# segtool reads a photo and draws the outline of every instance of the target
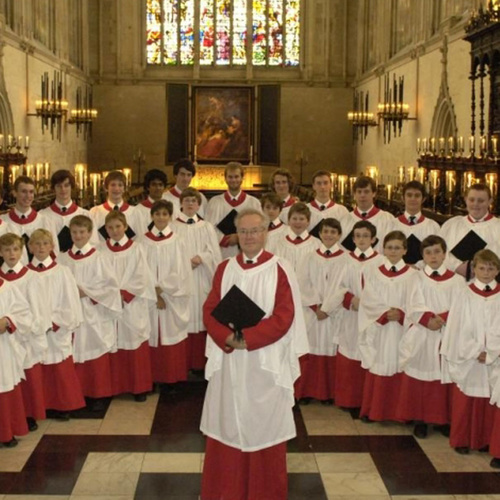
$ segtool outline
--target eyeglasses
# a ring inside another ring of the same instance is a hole
[[[261,227],[260,228],[244,229],[239,229],[237,230],[237,234],[243,236],[255,236],[260,233],[264,232],[266,229]]]

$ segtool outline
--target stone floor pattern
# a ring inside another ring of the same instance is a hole
[[[19,445],[13,449],[0,448],[0,500],[21,499],[40,499],[117,500],[150,499],[197,500],[199,493],[205,440],[199,431],[199,426],[205,383],[200,381],[179,384],[175,393],[163,392],[150,395],[146,403],[137,403],[129,396],[114,398],[103,413],[78,412],[69,422],[43,421],[37,431],[21,439]],[[296,500],[417,500],[500,500],[500,474],[489,467],[490,457],[484,453],[474,452],[467,456],[458,455],[449,446],[446,438],[434,431],[424,440],[413,438],[411,426],[392,424],[366,424],[352,418],[350,414],[335,407],[312,403],[295,409],[298,436],[288,444],[289,498]]]

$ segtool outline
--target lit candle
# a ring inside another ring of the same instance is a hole
[[[464,150],[464,140],[463,136],[460,136],[458,139],[458,150],[462,153]]]
[[[34,168],[32,164],[28,164],[26,168],[26,175],[32,179],[33,173]]]
[[[496,156],[498,152],[498,141],[497,137],[492,137],[491,141],[492,143],[492,151],[494,156]]]
[[[347,178],[347,176],[345,175],[339,175],[338,180],[339,180],[340,188],[340,195],[343,196],[344,196],[345,192],[345,186]]]
[[[445,140],[442,136],[440,139],[439,137],[439,148],[442,153],[445,149]]]
[[[423,167],[419,167],[417,173],[417,180],[421,183],[423,184],[424,183],[425,175],[425,168]]]
[[[447,191],[450,195],[454,192],[456,183],[456,173],[453,171],[446,171],[446,185]]]
[[[430,149],[431,153],[435,153],[436,149],[436,140],[433,136],[430,140]]]
[[[398,166],[398,179],[399,183],[404,183],[405,179],[405,168],[404,166],[400,166],[399,168]]]
[[[496,173],[488,173],[486,174],[485,175],[485,180],[491,192],[492,197],[496,197],[496,193],[497,175]]]
[[[48,181],[50,174],[50,166],[48,162],[47,161],[44,165],[44,171],[45,179],[47,179]]]
[[[17,147],[21,148],[22,146],[22,136],[18,136],[18,138]]]
[[[78,185],[79,189],[83,191],[84,187],[84,169],[83,164],[77,164],[75,167],[75,172],[77,175],[78,181]]]
[[[387,197],[390,202],[392,198],[392,185],[388,184],[387,187]]]
[[[469,139],[469,150],[472,154],[475,150],[475,138],[474,136],[470,136]]]
[[[27,136],[25,138],[25,149],[29,149],[29,144],[30,138],[31,137]],[[0,138],[0,142],[2,142],[3,138],[1,140]]]
[[[415,167],[411,166],[409,167],[408,168],[408,177],[409,181],[413,181],[415,177]]]
[[[42,169],[43,165],[41,163],[37,163],[36,166],[36,171],[35,178],[37,182],[40,181],[41,177]]]
[[[431,170],[430,175],[431,173],[431,185],[434,190],[437,190],[439,183],[439,171],[437,170]]]
[[[448,138],[448,144],[449,152],[453,152],[454,150],[455,143],[453,135]]]
[[[96,198],[97,198],[98,190],[99,178],[99,174],[97,173],[91,173],[90,175],[92,187],[93,197]]]
[[[419,138],[417,138],[417,153],[420,154],[421,150],[421,139]]]
[[[131,185],[131,176],[132,172],[130,168],[124,168],[123,171],[124,176],[125,174],[126,182],[126,186],[128,189]]]
[[[487,141],[486,136],[483,135],[481,138],[480,142],[481,146],[481,152],[483,152],[483,153],[487,151]]]
[[[427,152],[427,147],[428,141],[426,137],[424,137],[422,141],[423,150],[424,156]]]

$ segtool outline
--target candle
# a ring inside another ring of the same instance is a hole
[[[424,137],[422,142],[423,148],[423,150],[424,156],[427,152],[427,144],[428,142],[426,137]]]
[[[18,138],[17,147],[20,148],[22,147],[22,136],[18,136]]]
[[[454,151],[455,141],[453,136],[450,136],[448,139],[448,148],[450,153]]]
[[[481,138],[480,142],[481,148],[481,152],[483,152],[483,153],[487,151],[487,141],[486,136],[483,135]]]
[[[84,168],[83,164],[78,164],[76,165],[75,166],[75,173],[77,176],[79,189],[83,191],[84,187]]]
[[[12,165],[11,167],[12,183],[14,183],[17,178],[19,174],[19,166],[17,165]]]
[[[498,150],[498,141],[497,137],[492,137],[491,141],[492,143],[492,151],[494,156],[497,156]]]
[[[129,188],[131,185],[131,178],[132,172],[131,168],[124,168],[123,171],[124,176],[125,174],[126,182],[126,188]]]
[[[38,182],[41,178],[42,166],[44,166],[40,163],[37,163],[36,166],[35,180]]]
[[[250,162],[254,161],[253,160],[253,145],[251,145],[250,148]]]
[[[425,168],[423,167],[419,167],[417,171],[417,180],[421,183],[423,184],[424,183],[425,175]]]
[[[492,197],[495,198],[497,193],[496,194],[497,178],[497,174],[495,173],[488,173],[486,174],[485,175],[485,180],[491,192]]]
[[[404,183],[405,181],[405,168],[404,166],[400,166],[399,168],[398,166],[398,179],[399,183]]]
[[[419,138],[417,138],[417,153],[420,154],[421,150],[421,139]]]
[[[32,178],[34,172],[34,168],[32,164],[28,164],[26,167],[26,175],[31,178]]]
[[[194,159],[196,162],[197,158],[197,145],[195,145],[194,148]]]
[[[338,178],[340,186],[340,195],[343,196],[344,196],[345,192],[345,187],[347,179],[347,176],[345,175],[339,175]]]
[[[458,149],[462,154],[464,150],[464,140],[463,136],[460,136],[458,139]]]
[[[444,152],[445,148],[445,140],[442,136],[440,139],[439,137],[439,150],[442,152]]]
[[[436,140],[433,136],[430,140],[430,149],[431,153],[435,153],[436,151]]]
[[[438,190],[437,189],[439,185],[439,170],[431,170],[430,175],[431,173],[431,185],[434,190]]]
[[[45,179],[47,179],[48,181],[50,174],[50,166],[48,162],[44,164],[44,171]]]
[[[27,136],[25,138],[25,149],[29,149],[29,144],[30,138],[31,137]],[[1,139],[0,137],[0,142],[4,141],[3,140],[3,136]]]
[[[474,153],[475,149],[475,138],[474,136],[470,136],[469,139],[469,151],[472,153]]]
[[[8,144],[7,142],[8,147],[11,147],[12,143],[12,136],[10,133],[8,136]]]
[[[388,184],[387,187],[387,197],[390,202],[392,198],[392,185]]]
[[[451,194],[454,192],[456,183],[456,172],[452,171],[446,171],[446,188],[448,193]]]
[[[98,173],[91,173],[90,176],[92,187],[92,191],[94,199],[95,198],[97,198],[98,193],[99,177],[100,177]]]
[[[409,181],[413,181],[415,178],[415,167],[411,166],[409,167],[408,168],[408,177]]]

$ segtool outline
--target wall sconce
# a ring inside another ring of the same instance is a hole
[[[44,73],[41,79],[41,99],[36,101],[36,114],[27,114],[30,116],[36,116],[41,118],[42,130],[43,134],[46,128],[50,128],[51,137],[54,139],[54,132],[59,142],[61,139],[61,128],[63,119],[67,112],[68,102],[63,99],[63,92],[61,72],[54,71],[54,79],[50,82],[48,72]]]
[[[417,118],[409,118],[409,105],[403,102],[404,90],[404,77],[401,77],[397,80],[395,75],[393,75],[393,83],[391,88],[388,74],[384,74],[384,102],[378,104],[378,117],[384,121],[384,143],[390,142],[391,136],[391,128],[394,135],[401,136],[403,121],[411,119],[415,120]]]
[[[93,97],[91,87],[86,87],[84,96],[81,87],[78,87],[76,94],[76,109],[71,109],[68,121],[69,124],[76,124],[77,137],[79,135],[82,129],[83,131],[84,139],[91,138],[92,136],[92,123],[97,117],[98,111],[92,107]]]
[[[368,133],[368,127],[377,126],[377,122],[374,117],[374,114],[368,111],[369,103],[369,93],[364,94],[363,92],[355,92],[353,106],[354,110],[348,113],[347,117],[353,128],[353,140],[356,141],[360,139],[362,144]]]

